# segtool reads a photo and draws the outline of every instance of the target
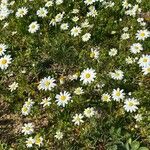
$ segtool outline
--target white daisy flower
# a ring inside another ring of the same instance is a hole
[[[134,59],[128,56],[125,60],[127,64],[132,64],[134,61]]]
[[[91,48],[91,50],[90,57],[94,59],[98,59],[99,57],[99,51],[96,49]]]
[[[57,131],[54,137],[59,140],[63,138],[63,133],[59,131]]]
[[[23,127],[22,128],[22,133],[24,133],[24,135],[28,135],[33,133],[34,131],[34,125],[31,123],[25,123]]]
[[[35,22],[33,22],[29,25],[29,29],[27,30],[31,33],[34,33],[39,30],[40,26],[37,22],[36,20]]]
[[[126,32],[130,29],[128,27],[124,27],[122,30],[125,32]]]
[[[78,36],[81,32],[82,31],[80,27],[76,26],[75,28],[74,26],[71,30],[71,35],[75,37]]]
[[[136,34],[136,38],[139,40],[144,40],[149,37],[150,37],[150,32],[146,29],[144,30],[138,30]]]
[[[138,62],[139,66],[142,67],[146,67],[150,66],[150,55],[142,55],[142,58],[141,56]]]
[[[31,148],[35,142],[35,141],[32,137],[28,137],[30,138],[27,138],[26,142],[26,146],[29,148]]]
[[[117,55],[117,51],[118,52],[116,48],[112,48],[111,50],[110,48],[109,55],[112,56],[113,56]]]
[[[11,92],[17,89],[18,85],[18,83],[14,82],[10,85],[9,84],[9,89]]]
[[[68,23],[65,23],[61,24],[60,28],[62,29],[60,30],[68,30],[69,26]]]
[[[28,13],[28,9],[26,7],[22,7],[18,9],[16,13],[16,17],[19,17],[17,18],[21,17],[21,18],[27,14]]]
[[[71,99],[70,93],[65,91],[64,92],[60,92],[60,94],[58,94],[55,96],[56,100],[58,106],[63,106],[64,108],[67,103],[68,105],[68,103]]]
[[[46,10],[43,6],[43,8],[41,8],[38,10],[37,11],[37,15],[38,17],[42,17],[42,18],[46,17],[48,13],[47,8]]]
[[[55,21],[57,22],[61,22],[63,18],[64,14],[64,12],[60,13],[55,16]]]
[[[21,112],[22,110],[22,115],[26,116],[30,113],[31,109],[31,107],[25,105],[23,106]]]
[[[7,47],[5,44],[0,44],[0,56],[4,55],[5,51],[6,51]]]
[[[31,99],[29,97],[28,99],[25,103],[24,106],[28,107],[32,107],[35,102]]]
[[[131,53],[135,54],[140,53],[143,49],[142,45],[139,43],[133,43],[135,44],[131,45],[130,49]]]
[[[39,104],[43,105],[43,107],[50,106],[51,102],[50,103],[51,98],[47,97],[49,98],[45,98],[41,100],[43,101]]]
[[[83,35],[82,38],[83,43],[84,42],[88,41],[91,37],[91,34],[89,33],[87,33]]]
[[[124,33],[121,35],[121,39],[125,40],[130,38],[129,34],[128,33]]]
[[[63,0],[56,0],[56,5],[59,5],[63,3]]]
[[[0,68],[3,70],[7,69],[9,65],[10,63],[11,65],[11,61],[12,59],[10,55],[6,55],[0,58]]]
[[[142,71],[144,75],[146,75],[150,73],[150,65],[146,67],[144,67],[143,66]]]
[[[115,70],[115,72],[110,72],[111,78],[115,79],[116,80],[122,80],[124,76],[124,72],[120,70]]]
[[[93,107],[91,108],[86,108],[84,111],[84,115],[89,118],[95,115],[95,112]]]
[[[38,89],[41,90],[41,89],[46,91],[49,90],[51,91],[56,85],[55,83],[55,79],[50,77],[51,76],[47,77],[46,79],[46,77],[41,80],[38,86]]]
[[[112,93],[112,96],[113,100],[118,101],[119,103],[119,101],[124,99],[125,97],[125,93],[123,91],[125,90],[121,90],[118,88],[116,89],[114,89]]]
[[[138,114],[134,116],[134,119],[139,122],[142,120],[142,115],[140,114]]]
[[[72,19],[73,22],[77,22],[79,19],[79,17],[78,16],[74,16]]]
[[[87,28],[91,26],[90,25],[88,19],[85,20],[85,21],[81,23],[81,27],[83,28]]]
[[[53,6],[53,1],[51,0],[49,1],[47,1],[45,5],[45,7],[48,7]]]
[[[79,9],[74,9],[73,8],[72,13],[75,14],[79,13]]]
[[[139,101],[138,103],[137,99],[131,98],[127,99],[126,99],[124,103],[124,108],[127,112],[131,112],[131,113],[136,111],[138,109],[137,105],[139,105]]]
[[[34,141],[35,139],[35,144],[39,146],[39,148],[42,144],[43,146],[43,138],[42,137],[37,135],[36,137],[35,135]]]
[[[101,98],[103,102],[108,102],[112,100],[110,99],[111,97],[108,93],[104,93]]]
[[[75,125],[79,125],[85,121],[82,120],[84,116],[81,114],[75,114],[75,116],[73,116],[73,118],[72,123],[73,121]]]
[[[94,3],[96,1],[94,0],[84,0],[84,2],[86,5],[90,5]]]
[[[80,95],[84,93],[82,87],[77,87],[79,88],[76,88],[74,92],[76,95]]]
[[[81,74],[80,77],[80,81],[83,81],[83,84],[87,84],[93,82],[96,77],[96,73],[94,69],[90,68],[91,69],[88,68],[86,69],[84,69]]]

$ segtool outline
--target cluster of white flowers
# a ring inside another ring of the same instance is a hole
[[[9,64],[11,64],[11,61],[12,59],[10,55],[6,55],[5,53],[7,48],[8,48],[8,46],[2,43],[0,45],[0,57],[1,55],[0,60],[0,69],[4,70],[8,68]]]
[[[34,103],[32,99],[28,98],[28,101],[26,101],[22,108],[22,115],[26,116],[29,115],[30,111],[31,111],[31,107],[32,107]]]
[[[43,137],[42,137],[38,135],[37,134],[34,138],[32,137],[27,138],[26,142],[26,146],[29,148],[33,147],[33,144],[40,146],[39,147],[43,145]]]
[[[72,123],[73,121],[75,125],[79,125],[85,122],[83,121],[84,116],[86,116],[84,117],[90,118],[94,116],[96,112],[95,111],[93,107],[89,107],[85,109],[83,113],[85,115],[83,116],[80,112],[80,114],[75,114],[73,117]]]

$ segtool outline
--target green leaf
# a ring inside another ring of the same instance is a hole
[[[131,144],[131,149],[134,150],[138,150],[139,146],[140,148],[140,143],[137,141],[133,141]]]

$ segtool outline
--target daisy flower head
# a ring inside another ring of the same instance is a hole
[[[128,33],[124,33],[121,35],[121,39],[125,40],[130,38],[129,34]]]
[[[71,35],[75,37],[78,36],[81,32],[82,31],[80,27],[76,26],[75,28],[74,26],[71,30]]]
[[[83,43],[84,42],[88,41],[91,37],[91,34],[89,33],[87,33],[83,35],[82,38]]]
[[[139,101],[138,103],[137,99],[133,98],[128,98],[130,99],[126,99],[124,103],[124,109],[128,112],[132,112],[130,113],[134,112],[138,109],[137,105],[139,105]]]
[[[23,127],[22,128],[22,133],[24,133],[24,135],[28,135],[33,133],[34,131],[34,125],[31,123],[25,123]]]
[[[30,33],[34,33],[39,30],[40,26],[37,22],[38,21],[36,21],[32,22],[29,26],[29,29],[28,30]]]
[[[10,55],[6,55],[0,58],[0,68],[3,70],[7,69],[9,65],[10,63],[11,65],[11,61],[12,59]]]
[[[96,77],[96,73],[94,69],[90,68],[91,69],[88,68],[86,69],[84,69],[81,73],[80,77],[80,81],[83,81],[83,84],[88,84],[89,82],[89,84],[94,81],[94,80]]]
[[[59,140],[63,138],[63,133],[58,130],[55,135],[54,137]]]
[[[84,93],[84,92],[82,88],[83,87],[79,87],[77,88],[76,88],[74,92],[76,95],[80,95]]]
[[[47,9],[43,7],[44,8],[39,8],[41,9],[37,10],[37,15],[38,17],[42,17],[42,18],[46,17],[48,13]]]
[[[79,17],[78,16],[74,16],[72,19],[73,22],[77,22],[79,19]]]
[[[112,56],[113,56],[117,55],[117,51],[118,52],[116,48],[112,48],[111,50],[110,48],[109,55]]]
[[[37,135],[36,137],[35,135],[34,141],[35,139],[35,144],[39,146],[39,148],[42,144],[43,146],[43,138],[41,136]]]
[[[50,91],[56,86],[55,79],[50,77],[51,76],[47,77],[44,77],[40,82],[38,86],[38,89],[41,90],[46,90],[44,91],[50,90]]]
[[[61,24],[60,28],[62,29],[60,30],[68,30],[69,26],[68,23],[65,23]]]
[[[97,0],[84,0],[84,2],[86,5],[90,5],[92,4]]]
[[[139,60],[138,63],[140,67],[145,67],[143,68],[150,66],[150,55],[142,55]]]
[[[22,110],[22,115],[26,116],[29,115],[30,111],[31,111],[31,107],[25,105],[23,106],[21,112]]]
[[[134,119],[139,122],[142,120],[142,115],[140,114],[138,114],[134,116]]]
[[[60,13],[55,16],[55,21],[57,22],[61,22],[63,18],[64,14],[64,12]]]
[[[5,44],[0,43],[0,56],[4,55],[5,51],[6,51],[7,47]]]
[[[95,114],[94,108],[92,107],[90,108],[86,108],[84,111],[84,115],[88,118],[93,117]]]
[[[81,114],[75,114],[75,116],[73,116],[73,118],[72,123],[73,121],[75,125],[79,125],[85,121],[82,120],[84,116]]]
[[[32,107],[35,102],[31,99],[29,97],[28,99],[25,103],[24,106],[31,107]]]
[[[99,51],[96,49],[91,48],[91,50],[90,57],[94,59],[98,59],[99,57]]]
[[[17,89],[18,85],[18,83],[14,82],[10,85],[9,84],[9,89],[11,92]]]
[[[43,107],[50,106],[51,102],[50,103],[51,98],[47,97],[49,98],[45,98],[41,100],[43,101],[39,104],[43,105]]]
[[[110,72],[111,78],[115,79],[116,80],[122,80],[124,76],[124,72],[120,70],[115,70],[115,72]]]
[[[53,6],[53,2],[54,4],[53,0],[49,0],[51,1],[47,1],[45,5],[45,7],[48,7]]]
[[[59,5],[63,3],[63,0],[56,0],[56,5]]]
[[[69,92],[63,91],[65,92],[60,92],[60,94],[58,94],[55,96],[56,100],[58,106],[63,106],[64,108],[66,104],[69,104],[67,103],[71,100],[71,96]]]
[[[150,37],[150,30],[149,32],[146,28],[145,30],[138,30],[136,34],[136,38],[139,40],[143,40],[143,42],[146,38]]]
[[[125,90],[122,89],[121,91],[118,87],[117,89],[114,89],[112,93],[112,97],[114,101],[118,101],[119,103],[119,101],[124,99],[125,97],[125,93],[123,91]]]
[[[104,93],[101,98],[103,102],[110,102],[112,100],[110,99],[111,97],[108,93]]]
[[[146,67],[144,67],[143,66],[142,71],[144,75],[146,75],[150,73],[150,65]]]
[[[135,54],[140,53],[143,49],[142,45],[139,43],[133,43],[135,44],[131,45],[130,49],[131,53]]]
[[[30,138],[27,138],[26,143],[27,148],[31,148],[35,142],[35,141],[32,137],[28,137]]]
[[[28,9],[26,7],[22,7],[17,10],[16,15],[17,18],[21,17],[21,18],[27,14],[28,13]]]

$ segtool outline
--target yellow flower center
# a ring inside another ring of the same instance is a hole
[[[6,59],[2,59],[1,64],[5,65],[7,62],[7,60]]]
[[[143,62],[147,62],[148,60],[149,59],[145,58],[144,57]]]
[[[108,99],[108,96],[104,96],[103,99],[105,101],[109,100]]]
[[[47,80],[45,83],[45,86],[49,86],[50,84],[49,80],[48,82]]]
[[[63,101],[66,100],[66,96],[62,95],[60,99]]]
[[[91,52],[90,56],[92,59],[95,55],[95,53],[93,52]]]
[[[86,75],[86,78],[90,78],[91,76],[88,72]]]
[[[116,96],[120,96],[121,95],[119,91],[117,93],[116,91]]]
[[[144,37],[145,35],[145,33],[141,33],[141,36]]]
[[[35,25],[32,25],[31,28],[34,29],[35,27]]]
[[[129,106],[133,106],[134,104],[131,102],[128,103]]]

